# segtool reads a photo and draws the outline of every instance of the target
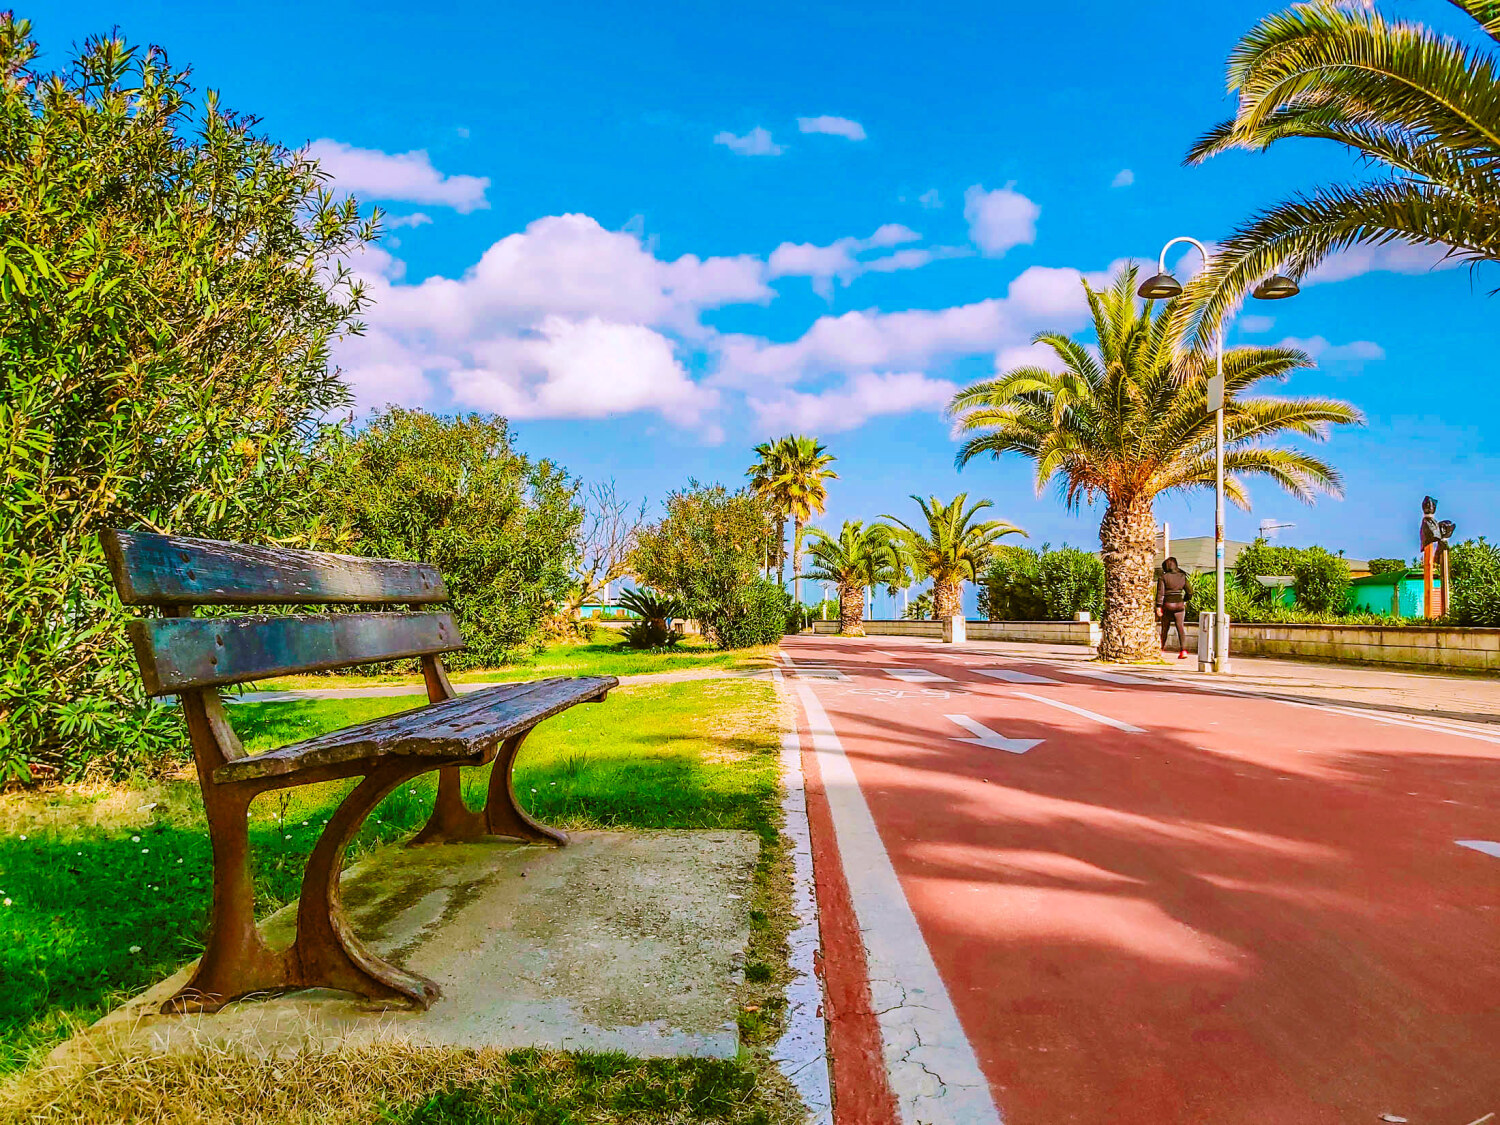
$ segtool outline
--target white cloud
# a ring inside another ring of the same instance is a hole
[[[416,212],[409,215],[395,216],[385,216],[384,225],[389,228],[416,227],[431,224],[433,220],[426,214],[422,212]]]
[[[1119,171],[1114,177],[1111,183],[1111,188],[1122,188],[1132,186],[1135,180],[1134,172],[1130,169],[1126,168]]]
[[[768,265],[769,277],[805,276],[812,279],[815,292],[827,299],[832,297],[834,279],[847,286],[864,271],[887,272],[920,267],[933,259],[933,252],[926,250],[907,250],[873,259],[859,259],[857,255],[874,249],[886,249],[908,242],[921,240],[921,235],[900,224],[884,224],[868,238],[844,237],[824,246],[812,243],[781,243],[770,255]]]
[[[734,152],[743,155],[761,156],[766,155],[772,156],[781,154],[784,150],[783,146],[774,143],[771,133],[763,127],[757,126],[743,136],[737,136],[729,131],[722,131],[713,137],[714,143],[726,146]]]
[[[334,180],[340,188],[358,197],[446,206],[463,213],[490,207],[485,195],[491,181],[487,178],[465,175],[445,175],[434,168],[427,153],[421,149],[399,154],[389,154],[379,150],[358,148],[323,137],[311,143],[307,151]]]
[[[1384,245],[1355,245],[1329,256],[1305,278],[1302,284],[1309,285],[1344,280],[1372,272],[1391,272],[1403,274],[1415,274],[1457,268],[1464,264],[1459,258],[1447,256],[1446,247],[1396,242]]]
[[[799,130],[805,134],[824,134],[844,137],[852,141],[861,141],[866,139],[867,134],[859,122],[841,117],[824,115],[816,117],[798,117]]]
[[[1384,349],[1374,341],[1358,340],[1343,344],[1333,344],[1321,335],[1309,338],[1287,337],[1280,341],[1278,346],[1299,349],[1307,353],[1322,367],[1346,371],[1359,371],[1368,361],[1383,360],[1386,356]]]
[[[943,201],[937,188],[930,188],[917,198],[919,203],[924,209],[940,209],[943,205]]]
[[[1254,334],[1268,331],[1275,325],[1275,318],[1269,316],[1249,314],[1240,317],[1235,323],[1243,332]]]
[[[882,373],[865,372],[851,377],[838,386],[819,392],[784,391],[770,398],[749,397],[748,404],[755,413],[761,430],[768,433],[789,430],[808,430],[826,433],[850,430],[879,415],[903,414],[918,410],[941,411],[958,388],[952,381],[931,378],[920,372]]]
[[[1032,243],[1035,239],[1035,224],[1041,209],[1028,198],[1009,187],[987,191],[977,183],[966,190],[964,215],[969,224],[970,237],[986,256],[1000,256],[1013,246]]]
[[[718,402],[717,393],[692,382],[667,337],[645,326],[608,323],[592,316],[579,322],[559,316],[546,316],[534,332],[522,337],[504,337],[479,344],[472,350],[482,366],[463,367],[448,374],[449,386],[458,404],[501,413],[513,418],[598,418],[650,409],[681,425],[693,424]]]
[[[461,278],[431,277],[418,284],[402,284],[403,264],[379,248],[367,249],[350,265],[367,281],[373,301],[366,335],[340,342],[336,356],[362,405],[396,401],[424,404],[444,385],[461,404],[504,410],[518,417],[594,417],[640,409],[655,409],[673,421],[692,422],[713,405],[714,393],[697,387],[676,358],[675,349],[711,335],[698,318],[705,308],[771,299],[763,261],[751,256],[662,260],[649,251],[636,233],[606,230],[587,215],[548,216],[497,242]]]

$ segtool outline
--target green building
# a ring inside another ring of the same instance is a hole
[[[1423,583],[1421,571],[1417,570],[1396,571],[1353,579],[1350,588],[1349,612],[1365,612],[1415,618],[1423,617]],[[1441,580],[1434,578],[1434,588],[1441,588]]]

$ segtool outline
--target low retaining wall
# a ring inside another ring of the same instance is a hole
[[[1099,625],[1095,622],[988,622],[970,620],[966,623],[968,640],[1023,642],[1094,647],[1098,644]],[[940,621],[866,620],[863,627],[868,635],[907,636],[942,639],[942,625]],[[839,625],[836,621],[814,621],[814,632],[821,635],[838,633]]]
[[[1286,624],[1235,624],[1231,627],[1231,656],[1260,656],[1431,669],[1477,671],[1500,674],[1500,629],[1459,629],[1435,627],[1398,627]],[[969,641],[995,641],[1097,647],[1099,638],[1098,622],[986,622],[970,620],[966,626]],[[863,624],[867,634],[942,639],[940,621],[868,620]],[[814,621],[814,631],[821,635],[838,633],[837,621]],[[1188,649],[1196,651],[1197,625],[1188,625]]]
[[[1230,632],[1230,656],[1260,656],[1402,666],[1416,668],[1500,672],[1500,629],[1459,629],[1435,627],[1392,627],[1270,623],[1260,624],[1233,623]],[[1188,626],[1188,648],[1196,650],[1196,625]]]

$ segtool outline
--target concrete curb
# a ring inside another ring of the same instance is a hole
[[[796,976],[787,989],[787,1026],[771,1055],[781,1072],[795,1086],[808,1110],[809,1125],[832,1125],[832,1102],[823,989],[816,967],[821,941],[812,859],[811,839],[799,738],[795,728],[782,735],[780,766],[784,790],[782,806],[785,819],[783,831],[792,845],[794,910],[800,925],[789,935],[790,965]],[[790,699],[780,670],[771,671],[781,699]]]

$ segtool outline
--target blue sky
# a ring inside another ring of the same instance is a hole
[[[1037,542],[1095,546],[1099,509],[1068,515],[1051,494],[1036,497],[1025,462],[976,463],[958,474],[940,405],[954,386],[1017,359],[1037,329],[1083,330],[1078,275],[1154,254],[1170,235],[1216,239],[1252,212],[1299,187],[1359,174],[1342,152],[1310,143],[1183,169],[1180,157],[1197,134],[1229,113],[1223,62],[1239,35],[1276,6],[1264,0],[1184,7],[1067,0],[1047,5],[589,4],[319,5],[165,4],[70,1],[23,8],[52,62],[84,36],[117,25],[132,41],[156,43],[284,144],[315,143],[339,181],[395,218],[383,248],[360,263],[378,297],[367,336],[339,352],[364,401],[509,413],[526,450],[654,501],[687,479],[739,481],[753,441],[793,427],[820,435],[839,459],[827,520],[907,513],[909,492],[984,495]],[[1421,495],[1435,494],[1461,534],[1500,533],[1493,517],[1500,464],[1495,436],[1496,274],[1429,269],[1431,255],[1399,250],[1349,255],[1295,300],[1248,310],[1230,341],[1310,341],[1322,364],[1289,389],[1349,398],[1369,415],[1367,428],[1337,434],[1324,451],[1346,473],[1346,497],[1307,508],[1264,483],[1252,484],[1254,511],[1230,514],[1229,535],[1248,539],[1263,516],[1297,523],[1285,541],[1323,544],[1355,556],[1413,554]],[[1212,495],[1159,501],[1175,536],[1211,533]],[[1440,0],[1386,0],[1403,15],[1462,32],[1456,12]]]

